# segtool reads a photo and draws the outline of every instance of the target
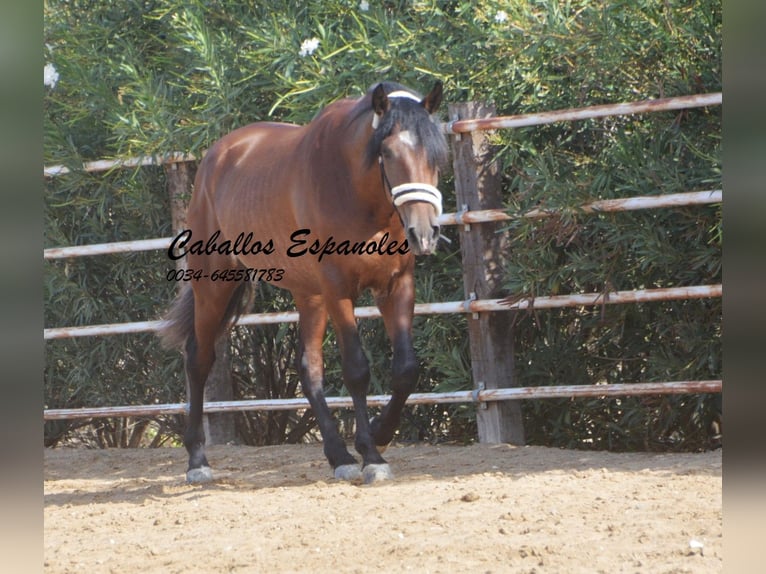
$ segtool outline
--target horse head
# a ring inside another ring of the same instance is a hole
[[[442,212],[442,196],[437,187],[440,165],[446,161],[447,153],[446,139],[432,117],[439,107],[442,97],[442,84],[438,81],[429,94],[423,98],[403,88],[387,92],[385,84],[378,84],[372,92],[373,128],[372,148],[379,163],[384,187],[402,222],[410,248],[417,255],[432,254],[435,250],[440,234],[438,219]]]

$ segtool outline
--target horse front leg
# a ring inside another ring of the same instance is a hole
[[[341,355],[344,382],[350,393],[354,406],[356,427],[355,448],[363,458],[362,473],[365,483],[369,483],[389,479],[393,477],[389,466],[375,446],[367,408],[367,396],[370,378],[370,370],[368,361],[363,349],[356,325],[353,309],[353,300],[347,299],[334,299],[329,308],[330,314],[339,343]]]
[[[401,276],[390,291],[377,297],[376,302],[382,316],[393,350],[392,365],[391,398],[379,414],[371,421],[374,443],[382,453],[392,439],[400,424],[401,414],[408,397],[416,388],[419,371],[418,363],[413,346],[412,328],[414,309],[414,278],[410,272]]]
[[[325,455],[334,472],[335,478],[346,480],[355,480],[361,477],[357,461],[349,452],[339,433],[334,419],[327,404],[324,393],[324,370],[322,345],[327,323],[327,310],[320,296],[299,297],[294,296],[300,319],[299,328],[298,372],[304,394],[308,399],[319,425]]]

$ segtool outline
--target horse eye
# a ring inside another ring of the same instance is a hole
[[[381,149],[381,155],[382,155],[384,159],[390,159],[393,157],[393,153],[389,147],[385,146],[384,145]]]

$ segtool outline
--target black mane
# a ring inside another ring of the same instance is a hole
[[[429,164],[432,168],[446,163],[448,156],[448,145],[437,118],[431,116],[420,103],[408,98],[395,97],[389,100],[390,106],[388,111],[380,118],[380,122],[365,150],[365,162],[368,166],[377,161],[380,154],[382,141],[391,134],[395,126],[399,125],[403,129],[413,132],[425,150]],[[387,94],[401,90],[411,93],[422,100],[423,96],[416,92],[400,84],[393,82],[383,82],[383,86]],[[363,111],[368,112],[371,108],[371,94],[377,84],[367,92],[366,96],[362,101],[366,103]]]

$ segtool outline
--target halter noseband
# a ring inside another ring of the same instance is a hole
[[[389,188],[391,194],[394,207],[398,210],[401,205],[413,201],[423,201],[429,203],[435,208],[437,218],[443,213],[442,204],[442,194],[435,186],[425,183],[405,183],[392,187],[386,175],[382,156],[378,157],[382,177],[385,186]],[[386,95],[389,98],[407,98],[419,102],[422,100],[412,93],[402,90],[398,90]],[[373,113],[372,128],[377,129],[381,117],[377,113]]]
[[[413,182],[392,186],[386,174],[382,156],[378,156],[384,188],[387,187],[390,191],[392,202],[397,212],[399,207],[404,204],[413,201],[423,201],[429,203],[435,208],[437,217],[441,216],[443,211],[442,204],[442,194],[435,186],[425,183],[415,183]]]
[[[440,192],[436,187],[429,184],[421,183],[405,183],[391,188],[391,193],[393,200],[393,204],[397,208],[405,203],[412,201],[423,201],[432,204],[436,211],[436,216],[439,217],[442,213],[442,196]]]

